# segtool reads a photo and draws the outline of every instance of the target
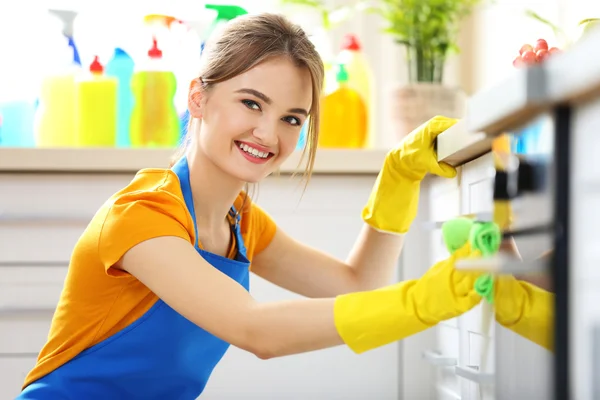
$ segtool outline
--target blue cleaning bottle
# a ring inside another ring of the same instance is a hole
[[[117,139],[116,141],[117,147],[131,147],[130,130],[130,121],[134,102],[134,98],[131,87],[131,81],[134,71],[134,61],[122,48],[115,48],[112,59],[107,63],[106,70],[106,75],[111,76],[116,78],[118,82],[117,101]]]
[[[37,104],[34,98],[27,99],[23,98],[21,99],[13,99],[5,101],[0,101],[0,117],[2,120],[2,135],[0,138],[0,146],[11,147],[34,147],[35,144],[33,130],[33,122]]]

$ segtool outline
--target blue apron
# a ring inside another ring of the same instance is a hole
[[[40,400],[99,400],[140,399],[147,400],[196,399],[202,392],[214,368],[228,349],[229,344],[200,328],[185,318],[159,299],[148,311],[135,322],[112,336],[84,351],[62,366],[26,387],[17,399]],[[235,217],[234,231],[238,248],[237,254],[234,260],[201,250],[196,239],[195,248],[205,260],[248,290],[249,286],[249,264],[239,226],[239,217],[232,208],[231,215]],[[189,168],[185,157],[172,168],[179,178],[186,205],[193,219],[196,232],[196,220],[189,178]]]

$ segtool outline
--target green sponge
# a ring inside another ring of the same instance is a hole
[[[493,222],[476,222],[470,231],[469,240],[474,250],[479,250],[484,257],[496,254],[500,247],[502,239],[502,234],[498,225]]]
[[[477,278],[474,287],[476,292],[490,304],[493,304],[494,295],[493,290],[494,285],[493,276],[490,274],[486,274]]]
[[[484,257],[487,257],[497,253],[500,247],[502,239],[502,234],[498,225],[492,222],[483,222],[479,223],[476,223],[471,230],[469,240],[474,249],[479,250]],[[475,283],[475,291],[490,304],[493,304],[494,295],[493,292],[494,282],[492,274],[486,274],[479,277]]]
[[[451,254],[460,248],[469,240],[471,231],[474,224],[473,220],[461,217],[443,222],[442,229],[443,240],[448,250]]]
[[[487,257],[493,255],[499,250],[502,239],[502,234],[498,225],[492,222],[476,222],[470,219],[461,217],[446,221],[442,226],[443,240],[450,254],[462,247],[468,240],[471,244],[472,248],[481,252],[482,256]],[[493,289],[494,283],[492,274],[484,274],[477,279],[474,286],[475,291],[491,305],[493,302]]]

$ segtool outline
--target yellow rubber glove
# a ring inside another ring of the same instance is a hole
[[[337,331],[345,343],[356,353],[361,353],[402,339],[431,327],[440,322],[460,315],[477,305],[482,298],[474,291],[474,282],[480,274],[471,272],[458,271],[454,267],[457,258],[478,257],[479,251],[472,251],[469,242],[448,258],[435,264],[420,279],[405,281],[377,290],[340,295],[336,299],[334,309],[334,318]]]
[[[554,294],[523,281],[518,280],[512,276],[496,276],[494,287],[494,300],[496,319],[500,324],[527,339],[551,351],[553,350],[554,303]]]
[[[413,131],[396,147],[387,154],[382,168],[375,183],[367,203],[362,212],[362,217],[365,222],[378,231],[401,234],[407,232],[417,213],[419,197],[420,183],[427,173],[449,178],[456,176],[456,170],[450,165],[437,162],[437,156],[434,150],[435,138],[457,122],[457,120],[440,116],[436,116]]]

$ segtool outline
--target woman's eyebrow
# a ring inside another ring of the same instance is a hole
[[[249,88],[243,88],[236,90],[236,93],[244,93],[252,95],[260,99],[270,106],[273,102],[272,99],[265,94],[257,90]],[[302,108],[293,108],[288,110],[288,112],[293,113],[299,114],[304,116],[308,116],[308,111]]]
[[[308,111],[302,108],[291,108],[293,109],[289,109],[288,112],[293,113],[300,114],[304,116],[308,116]]]
[[[247,88],[244,88],[237,90],[236,93],[245,93],[250,94],[262,100],[269,105],[273,104],[272,103],[272,99],[265,94],[261,92],[254,89]]]

